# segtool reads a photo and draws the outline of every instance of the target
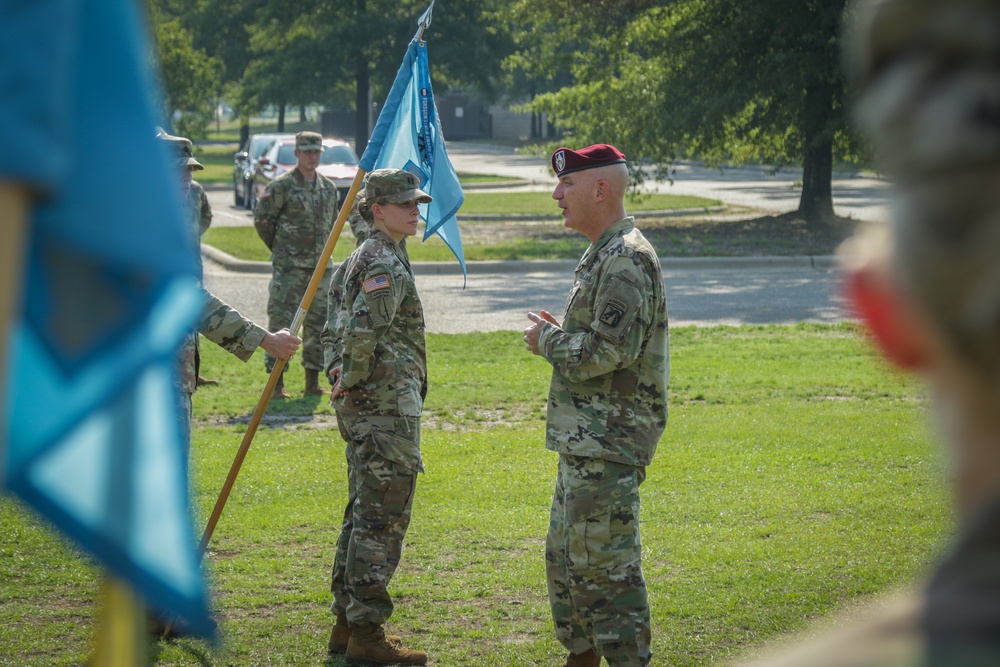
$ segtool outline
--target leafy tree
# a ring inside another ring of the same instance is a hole
[[[350,9],[345,2],[321,2],[328,14],[323,22],[328,28],[326,40],[337,52],[330,60],[342,61],[355,90],[356,134],[359,152],[363,151],[370,129],[367,122],[369,101],[378,103],[384,100],[398,70],[407,45],[417,30],[417,20],[429,4],[428,0],[354,0]],[[428,40],[432,73],[436,90],[441,91],[454,87],[470,87],[489,100],[495,98],[501,73],[500,61],[514,47],[505,22],[500,20],[500,12],[510,0],[447,0],[436,3],[431,25],[423,37]]]
[[[667,3],[648,0],[581,0],[570,7],[559,0],[519,0],[527,14],[547,20],[559,34],[587,45],[570,55],[549,52],[523,39],[516,66],[526,59],[569,68],[574,84],[538,98],[533,107],[554,114],[559,125],[580,144],[603,140],[620,144],[629,156],[653,164],[661,174],[679,156],[696,156],[716,165],[729,161],[761,160],[778,166],[801,162],[804,174],[798,214],[814,222],[832,215],[831,181],[833,156],[846,157],[857,151],[848,133],[838,34],[845,9],[845,0],[675,0]]]
[[[177,18],[165,20],[161,11],[152,11],[154,38],[161,77],[165,94],[164,103],[165,118],[172,122],[174,132],[193,138],[203,136],[214,115],[216,104],[219,98],[221,62],[194,48],[191,34],[183,27]]]

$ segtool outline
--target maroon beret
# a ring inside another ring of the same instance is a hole
[[[552,166],[557,176],[608,165],[626,163],[625,155],[613,146],[606,144],[597,144],[575,151],[569,148],[559,148],[552,154],[551,161]]]

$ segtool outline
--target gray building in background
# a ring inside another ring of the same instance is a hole
[[[450,92],[436,96],[435,100],[444,135],[449,140],[462,140],[491,139],[517,141],[554,138],[557,134],[545,115],[511,111],[511,107],[527,101],[514,101],[487,106],[474,101],[462,92]],[[329,137],[355,137],[355,110],[350,110],[322,111],[320,119],[321,133]],[[370,127],[374,127],[380,105],[376,103]]]

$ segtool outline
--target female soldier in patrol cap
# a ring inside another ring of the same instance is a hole
[[[336,411],[339,429],[347,445],[349,494],[333,568],[332,586],[335,621],[328,646],[332,653],[345,653],[349,661],[359,659],[381,664],[425,665],[427,653],[403,647],[398,637],[386,636],[383,627],[394,609],[387,587],[400,560],[402,544],[409,523],[417,473],[423,471],[419,444],[422,403],[427,390],[426,351],[423,312],[402,240],[417,233],[420,214],[417,203],[431,202],[414,175],[398,169],[380,169],[369,173],[359,211],[369,224],[369,236],[337,270],[331,280],[328,319],[323,335],[326,371],[334,385],[330,400]]]

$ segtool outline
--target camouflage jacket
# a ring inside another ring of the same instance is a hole
[[[334,403],[337,412],[392,416],[420,416],[427,387],[426,348],[423,312],[408,259],[398,245],[385,233],[373,229],[368,238],[335,272],[331,280],[327,324],[322,335],[326,372],[341,367],[341,385],[349,392]]]
[[[254,225],[260,237],[272,252],[271,261],[274,266],[313,269],[317,265],[338,213],[338,190],[331,180],[317,173],[315,183],[307,184],[297,168],[284,174],[270,183],[258,202],[254,212]]]
[[[649,465],[667,421],[667,387],[669,372],[669,338],[664,285],[660,265],[654,250],[629,217],[612,225],[585,253],[575,271],[575,282],[568,298],[562,327],[546,323],[539,332],[539,352],[554,366],[547,408],[546,448],[562,453],[598,458],[631,465]]]
[[[203,235],[210,227],[212,222],[212,214],[211,207],[204,189],[197,181],[192,181],[188,196],[187,205],[195,210],[196,219],[198,220],[198,228],[199,236]]]
[[[199,364],[199,332],[213,342],[219,345],[242,360],[247,361],[263,340],[267,330],[249,320],[210,292],[202,287],[205,305],[197,323],[197,330],[186,337],[179,352],[179,376],[181,390],[192,393],[196,390]],[[200,250],[197,238],[198,222],[201,218],[201,203],[199,199],[189,197],[185,212],[193,247],[200,261]]]

